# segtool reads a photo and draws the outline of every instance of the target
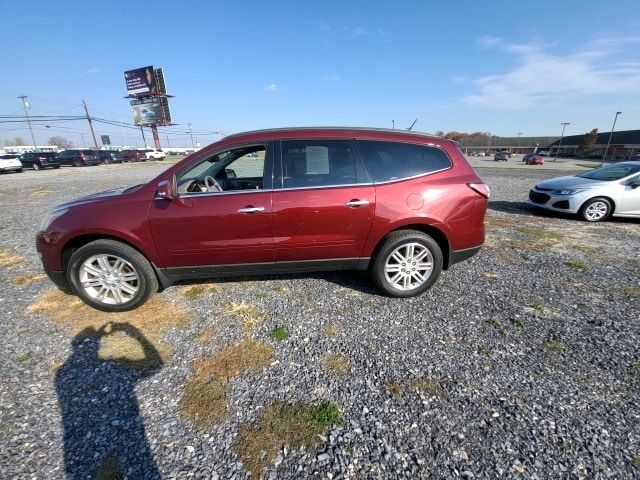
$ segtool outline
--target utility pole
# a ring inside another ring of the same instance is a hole
[[[84,149],[85,147],[86,149],[86,144],[84,135],[81,131],[80,135],[81,134],[82,141]]]
[[[144,133],[143,127],[141,126],[140,125],[140,129],[142,136],[145,148],[146,149],[147,149],[147,145],[146,140]]]
[[[86,116],[86,118],[89,124],[90,130],[92,135],[95,148],[97,150],[99,149],[95,134],[93,127],[91,118],[88,111],[87,105],[84,99],[82,101]]]
[[[28,112],[29,104],[27,100],[27,96],[23,95],[16,97],[21,99],[22,100],[26,118],[31,135],[32,141],[35,149],[37,150],[37,146],[30,118]]]
[[[395,120],[392,120],[392,129],[395,129]]]
[[[613,132],[614,130],[618,115],[622,114],[622,112],[616,112],[614,119],[614,120],[611,131],[609,137],[606,149],[602,159],[601,166],[604,166],[604,162],[606,158],[611,141]]]
[[[167,146],[168,149],[170,149],[169,137],[168,134],[166,134]]]
[[[563,127],[560,140],[556,153],[554,161],[557,161],[558,156],[560,149],[562,145],[563,138],[566,126],[571,124],[569,123],[571,122],[562,122],[561,124]]]
[[[192,148],[195,152],[195,145],[192,133],[191,124],[192,123],[188,123],[189,130],[188,131],[188,132],[190,135],[192,146]]]
[[[128,142],[127,141],[127,140],[125,132],[123,125],[123,123],[121,119],[119,119],[120,124],[123,137],[124,143],[123,147],[126,147]]]

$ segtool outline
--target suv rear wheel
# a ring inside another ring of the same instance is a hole
[[[109,312],[125,311],[134,309],[146,302],[158,289],[157,279],[154,271],[147,259],[138,251],[127,245],[117,241],[104,239],[94,241],[83,246],[73,253],[70,259],[67,271],[67,277],[75,292],[87,303],[97,309]]]
[[[428,289],[435,283],[441,272],[443,263],[442,251],[436,241],[430,236],[422,232],[411,230],[403,230],[389,234],[376,255],[370,267],[370,276],[375,285],[385,294],[395,297],[409,297],[419,295]]]

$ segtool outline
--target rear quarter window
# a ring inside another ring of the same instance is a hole
[[[430,173],[446,169],[452,165],[450,160],[446,153],[438,148],[429,146],[394,142],[358,140],[358,144],[364,156],[365,161],[375,183],[396,180]]]

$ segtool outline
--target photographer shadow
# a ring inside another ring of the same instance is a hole
[[[90,326],[75,336],[72,342],[72,353],[56,373],[55,382],[64,430],[64,465],[67,479],[156,479],[160,477],[147,441],[135,391],[137,382],[155,373],[163,364],[159,352],[142,334],[138,329],[127,323],[108,323],[97,330]],[[136,355],[132,358],[102,359],[99,354],[102,339],[110,335],[119,336],[130,342],[137,342]]]

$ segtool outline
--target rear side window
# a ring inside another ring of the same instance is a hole
[[[363,152],[365,161],[374,182],[383,182],[416,176],[446,169],[451,166],[451,161],[444,151],[437,148],[428,146],[393,142],[373,141],[357,141],[358,145]]]
[[[282,141],[281,188],[295,188],[348,185],[363,183],[370,183],[370,179],[352,143],[347,140],[296,140],[296,141]]]

